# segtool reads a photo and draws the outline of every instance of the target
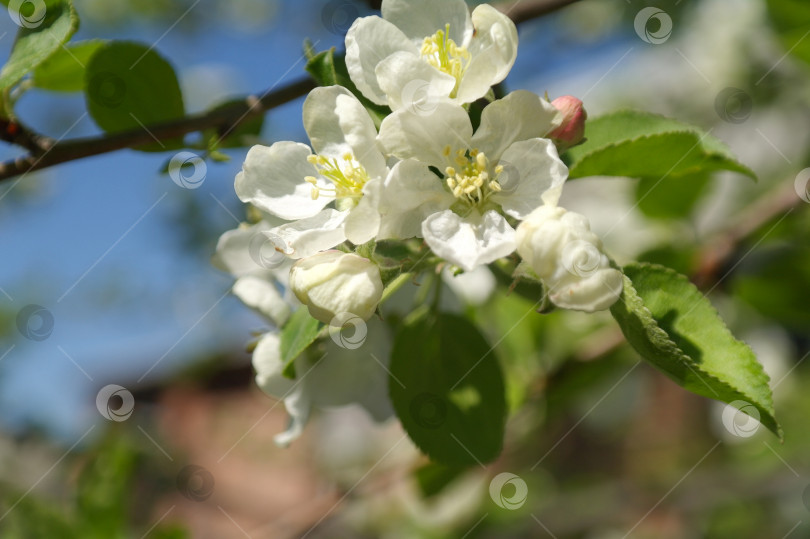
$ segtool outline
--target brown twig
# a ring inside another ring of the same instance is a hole
[[[506,14],[517,24],[547,15],[551,13],[578,1],[579,0],[552,0],[536,1],[518,0],[513,2],[495,5],[499,10]]]
[[[174,121],[121,132],[58,142],[24,128],[18,123],[6,120],[4,124],[0,124],[0,139],[27,149],[30,153],[25,156],[0,164],[0,181],[63,163],[128,148],[132,148],[152,143],[154,139],[167,140],[211,128],[218,129],[222,133],[231,131],[243,122],[304,95],[316,86],[311,79],[303,79],[273,91],[269,91],[260,97],[250,96],[238,103],[226,108],[189,116]],[[496,6],[517,24],[545,15],[579,0],[519,0]]]
[[[236,128],[239,124],[265,112],[302,96],[315,87],[315,82],[308,78],[297,81],[277,90],[265,93],[262,97],[250,96],[239,102],[224,108],[189,116],[175,121],[149,126],[145,129],[140,128],[96,137],[81,138],[53,144],[41,151],[0,165],[0,180],[5,179],[65,162],[151,143],[154,139],[167,140],[206,129],[218,129],[224,134]]]

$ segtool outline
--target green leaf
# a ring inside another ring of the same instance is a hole
[[[71,2],[67,0],[58,2],[52,1],[45,3],[44,20],[27,22],[30,27],[21,27],[17,34],[9,59],[0,71],[0,90],[5,90],[18,82],[26,75],[58,50],[71,37],[78,27],[79,21]],[[26,5],[31,6],[36,5],[29,2],[23,4],[23,9]],[[30,14],[23,12],[23,17]],[[33,12],[36,17],[40,12]]]
[[[306,308],[299,308],[290,318],[284,327],[281,332],[280,346],[281,350],[281,358],[283,365],[283,375],[289,378],[295,378],[294,360],[310,345],[315,341],[324,324],[310,316]]]
[[[87,65],[85,94],[88,110],[93,119],[104,131],[112,133],[145,127],[178,119],[185,115],[181,91],[173,67],[155,51],[139,43],[114,41],[98,49]],[[149,151],[159,151],[175,149],[183,147],[182,137],[171,140],[163,140],[138,149]]]
[[[86,66],[95,52],[107,42],[103,40],[89,40],[74,43],[60,49],[34,69],[32,76],[32,82],[35,87],[45,90],[68,92],[75,92],[82,91],[84,87]]]
[[[768,378],[752,351],[746,344],[735,339],[711,304],[686,277],[664,267],[646,264],[632,264],[623,268],[625,274],[623,295],[610,309],[627,339],[640,355],[683,387],[697,394],[725,402],[744,401],[756,407],[762,424],[781,438],[782,432],[776,420]]]
[[[433,460],[449,466],[461,466],[493,461],[498,455],[502,448],[506,409],[504,384],[499,364],[492,349],[476,327],[463,317],[447,314],[424,316],[411,325],[402,327],[395,338],[390,366],[389,393],[395,410],[403,426],[416,445]]]
[[[721,141],[693,126],[653,114],[635,111],[619,111],[589,121],[586,128],[587,142],[569,150],[565,155],[570,170],[569,177],[574,178],[598,175],[620,176],[674,180],[720,170],[734,171],[756,179],[753,171],[737,161],[728,149]]]
[[[414,471],[414,477],[421,493],[424,499],[439,493],[462,474],[468,468],[447,466],[433,462],[429,462]]]
[[[642,177],[636,185],[636,196],[637,206],[647,217],[669,219],[680,219],[688,217],[692,212],[696,204],[705,192],[711,178],[710,174],[703,172],[682,176],[670,181],[663,180],[653,177]]]
[[[810,41],[805,39],[810,31],[810,5],[804,0],[767,0],[767,9],[774,28],[785,50],[801,60],[810,63]]]
[[[360,100],[378,127],[383,119],[392,111],[386,106],[380,106],[370,101],[361,94],[350,78],[345,62],[345,55],[336,55],[334,47],[328,50],[315,54],[310,50],[307,55],[309,59],[305,69],[320,86],[340,85],[347,89]]]
[[[731,288],[737,297],[750,304],[760,312],[787,327],[806,334],[810,331],[810,311],[807,307],[807,299],[810,295],[810,247],[794,242],[778,245],[761,247],[751,254],[734,273]]]

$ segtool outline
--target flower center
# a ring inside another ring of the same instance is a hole
[[[502,190],[498,178],[503,170],[501,164],[493,168],[494,175],[490,174],[490,163],[485,154],[475,149],[466,150],[462,149],[456,152],[455,157],[451,160],[451,149],[448,145],[443,152],[450,162],[454,162],[458,167],[448,166],[445,170],[446,177],[445,182],[454,196],[469,207],[484,207],[491,195]]]
[[[334,187],[326,188],[316,186],[317,179],[313,176],[307,176],[304,180],[313,185],[311,195],[313,200],[317,200],[321,193],[339,199],[347,199],[351,202],[355,202],[363,196],[362,189],[369,180],[369,176],[364,167],[357,162],[351,153],[345,153],[340,160],[319,155],[309,155],[306,160],[316,167],[320,175],[332,183]]]
[[[449,97],[455,97],[459,87],[462,76],[470,60],[470,53],[463,47],[459,47],[449,36],[449,30],[450,26],[448,23],[443,30],[438,30],[433,36],[425,38],[422,45],[421,52],[422,57],[429,63],[441,71],[450,75],[456,79],[456,84]]]

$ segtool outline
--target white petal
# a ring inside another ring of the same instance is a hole
[[[393,23],[415,42],[420,44],[425,37],[430,37],[439,30],[444,29],[446,24],[450,25],[450,37],[459,45],[463,44],[466,37],[472,33],[469,10],[465,2],[461,0],[383,0],[381,8],[383,18]]]
[[[352,154],[359,163],[363,165],[370,177],[384,177],[387,169],[383,155],[377,148],[376,141],[377,131],[367,111],[355,96],[340,86],[319,87],[311,91],[303,104],[303,119],[305,128],[316,153],[329,157],[341,159],[347,152]]]
[[[283,401],[290,418],[288,429],[284,432],[274,436],[274,442],[281,447],[287,447],[293,441],[300,437],[309,418],[311,409],[311,397],[305,386],[302,384]]]
[[[559,307],[589,312],[593,312],[607,309],[616,302],[621,294],[623,286],[622,272],[612,268],[603,268],[582,277],[570,273],[567,278],[557,282],[550,286],[549,297],[552,302]]]
[[[276,287],[275,283],[267,279],[253,276],[245,276],[238,279],[234,284],[232,290],[234,294],[248,306],[256,310],[271,321],[278,327],[282,326],[290,316],[291,306],[284,300]]]
[[[256,373],[256,383],[267,394],[283,401],[290,418],[290,423],[286,431],[274,437],[275,443],[284,448],[300,436],[309,417],[311,406],[311,395],[305,380],[307,374],[302,361],[296,359],[296,366],[298,378],[294,381],[283,376],[280,352],[280,338],[278,334],[268,333],[263,336],[255,348],[252,359],[252,363]]]
[[[413,113],[422,116],[430,116],[435,110],[437,104],[442,102],[451,103],[449,96],[455,86],[455,78],[433,67],[417,55],[407,52],[399,52],[391,55],[376,66],[376,73],[378,82],[382,90],[387,94],[390,107],[394,110],[404,108]]]
[[[269,147],[258,145],[249,150],[241,172],[237,174],[235,182],[236,195],[244,202],[253,204],[265,211],[287,220],[299,219],[314,216],[331,200],[322,196],[313,201],[311,194],[313,186],[305,181],[305,177],[318,175],[314,166],[308,163],[306,159],[312,153],[308,146],[298,143],[285,141],[276,143]],[[323,180],[319,180],[319,187],[329,187]]]
[[[363,196],[355,207],[350,210],[345,220],[345,233],[348,240],[356,245],[364,244],[377,236],[380,228],[381,217],[378,209],[383,182],[379,179],[372,179],[363,186]]]
[[[261,258],[257,259],[252,255],[251,247],[255,244],[259,244],[259,251],[266,240],[263,232],[271,228],[268,223],[262,221],[254,225],[249,226],[243,223],[237,228],[223,233],[218,240],[215,253],[212,259],[212,263],[216,268],[229,273],[237,277],[253,273],[260,273],[267,268],[261,264]],[[257,251],[254,246],[253,251]]]
[[[303,258],[333,247],[346,240],[344,224],[348,212],[342,212],[332,209],[325,209],[311,218],[303,219],[272,229],[265,234],[269,237],[279,238],[286,242],[288,247],[287,254],[292,258]]]
[[[442,171],[451,163],[443,152],[448,145],[453,153],[458,149],[469,149],[472,132],[472,126],[467,112],[462,106],[440,103],[429,116],[418,115],[403,108],[385,117],[380,128],[379,140],[385,152],[401,159],[414,158],[426,164],[436,166]]]
[[[455,294],[467,304],[477,306],[484,304],[490,298],[496,287],[496,280],[491,270],[485,266],[480,266],[470,272],[464,272],[456,275],[446,266],[442,272],[442,280],[452,289]]]
[[[486,106],[482,113],[480,125],[472,139],[474,147],[485,153],[490,160],[498,161],[505,150],[515,142],[542,137],[559,125],[561,117],[557,109],[540,97],[528,91],[518,90]]]
[[[435,254],[467,271],[471,271],[478,266],[490,263],[498,259],[510,255],[515,249],[515,232],[502,215],[492,210],[488,211],[482,216],[475,211],[463,218],[449,210],[429,216],[423,223],[423,236]]]
[[[346,50],[345,60],[350,77],[361,93],[370,100],[379,105],[387,104],[386,96],[377,83],[375,69],[378,63],[395,52],[406,51],[415,54],[419,53],[417,46],[409,40],[404,33],[393,24],[377,16],[358,18],[348,30],[345,40]]]
[[[440,179],[426,165],[414,159],[399,162],[392,170],[385,183],[379,208],[382,216],[378,239],[393,238],[402,239],[422,236],[422,223],[427,217],[450,207],[455,201],[455,197],[445,190]]]
[[[471,102],[485,95],[491,86],[505,79],[512,67],[517,56],[518,36],[516,27],[509,17],[486,3],[476,7],[472,14],[472,23],[475,29],[475,33],[467,48],[471,55],[471,60],[465,71],[457,96],[460,102]]]
[[[296,386],[296,381],[287,378],[282,375],[283,364],[281,360],[280,343],[280,336],[275,333],[266,333],[258,342],[252,356],[252,364],[256,374],[256,383],[265,393],[280,399],[285,398]]]
[[[556,205],[564,183],[567,177],[568,169],[558,156],[555,145],[548,139],[535,138],[531,140],[514,143],[504,152],[498,164],[504,167],[499,179],[502,190],[491,197],[492,201],[501,205],[504,212],[513,217],[523,219],[541,205]]]

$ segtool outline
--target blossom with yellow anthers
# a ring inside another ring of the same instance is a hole
[[[448,166],[445,170],[446,177],[445,182],[454,196],[470,206],[482,207],[490,196],[501,191],[501,186],[498,179],[503,170],[503,166],[499,165],[493,168],[494,176],[490,176],[490,164],[485,154],[475,149],[467,150],[461,149],[457,151],[453,160],[459,168]],[[450,146],[446,146],[443,152],[444,156],[449,160],[452,152]]]
[[[424,39],[420,52],[424,59],[437,69],[454,77],[456,84],[449,97],[455,97],[462,78],[472,56],[466,48],[458,46],[449,36],[451,26],[447,24],[444,30],[439,30],[433,35]]]
[[[311,155],[307,157],[307,161],[318,169],[319,175],[333,183],[333,188],[317,188],[317,179],[313,176],[306,176],[305,181],[313,185],[311,195],[313,200],[317,200],[322,192],[337,199],[350,199],[355,201],[363,196],[363,187],[370,179],[364,167],[357,162],[351,153],[347,153],[342,156],[342,166],[338,159],[330,158],[320,155]]]

